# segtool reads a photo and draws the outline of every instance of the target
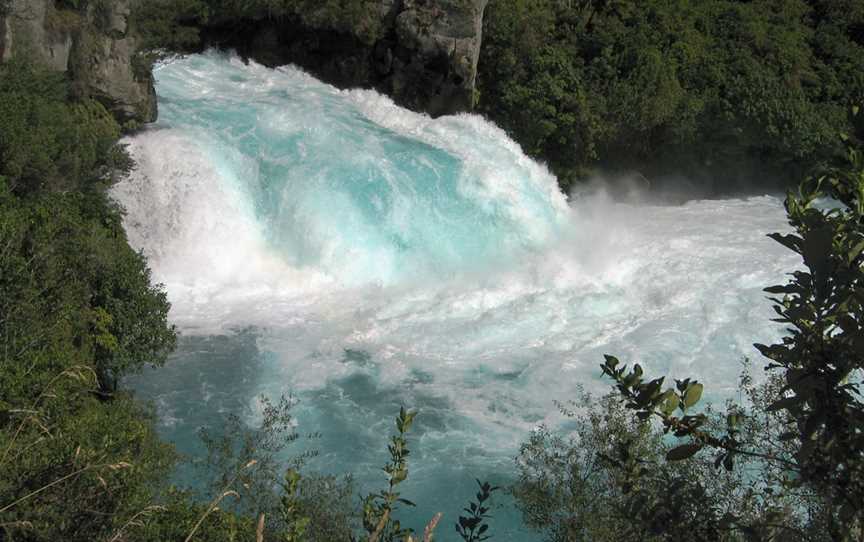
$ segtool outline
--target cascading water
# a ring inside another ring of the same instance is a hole
[[[184,450],[194,450],[195,430],[229,411],[256,417],[259,396],[292,393],[302,401],[294,411],[303,432],[321,432],[314,469],[355,473],[363,489],[378,489],[387,454],[384,442],[401,403],[418,409],[410,476],[403,495],[422,504],[402,515],[416,528],[438,510],[453,521],[473,494],[474,477],[504,484],[518,446],[534,426],[561,422],[553,400],[567,401],[579,385],[600,393],[608,389],[597,368],[605,352],[641,361],[650,373],[697,377],[708,382],[716,400],[733,393],[741,357],[757,355],[750,343],[775,340],[781,331],[770,323],[771,310],[761,290],[796,265],[795,256],[764,236],[786,228],[780,200],[770,196],[659,206],[616,203],[599,195],[566,201],[546,168],[532,161],[499,129],[476,116],[464,115],[435,119],[409,112],[371,91],[338,91],[293,68],[272,70],[209,52],[169,63],[156,69],[161,115],[160,123],[128,141],[139,168],[112,193],[128,212],[124,222],[131,242],[146,253],[156,279],[166,286],[183,339],[171,365],[132,380],[140,395],[158,403],[161,430]],[[530,540],[511,508],[495,510],[496,540]]]

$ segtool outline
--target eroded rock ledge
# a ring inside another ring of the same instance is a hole
[[[336,86],[373,88],[392,97],[400,105],[435,116],[471,110],[475,101],[475,82],[481,42],[483,13],[489,0],[362,0],[355,14],[312,7],[301,15],[271,18],[265,13],[244,19],[212,17],[201,30],[203,46],[231,47],[244,56],[271,67],[292,63]],[[11,0],[8,9],[0,13],[0,61],[24,57],[69,75],[78,93],[97,99],[122,123],[144,123],[156,120],[157,108],[152,72],[146,62],[137,55],[139,40],[129,29],[130,14],[140,0],[118,0],[95,3],[83,12],[56,9],[54,0]]]
[[[205,44],[234,48],[242,55],[268,66],[296,64],[325,81],[340,87],[371,87],[393,98],[398,104],[414,110],[427,112],[434,116],[470,110],[474,104],[475,83],[481,42],[483,13],[488,0],[376,0],[367,2],[367,10],[350,24],[313,13],[300,17],[269,20],[265,17],[241,21],[212,19],[204,32]]]

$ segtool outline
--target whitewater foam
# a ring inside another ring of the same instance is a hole
[[[302,428],[323,433],[321,468],[359,473],[361,483],[374,483],[387,454],[382,440],[400,403],[420,408],[414,443],[416,462],[407,490],[422,495],[426,507],[416,512],[417,522],[439,510],[455,518],[454,491],[470,497],[474,477],[507,473],[519,443],[538,423],[561,423],[552,400],[568,400],[579,384],[597,392],[608,389],[597,368],[605,352],[640,361],[651,373],[704,378],[716,400],[732,393],[742,356],[757,356],[750,343],[779,337],[761,288],[779,282],[798,262],[764,234],[787,229],[778,197],[691,202],[675,206],[625,204],[599,194],[565,201],[548,169],[528,159],[502,130],[472,114],[434,119],[404,110],[372,91],[338,91],[293,68],[271,70],[210,52],[161,66],[156,73],[162,115],[158,125],[128,141],[139,168],[113,192],[128,211],[125,224],[131,242],[146,253],[158,281],[165,283],[173,305],[171,316],[184,335],[174,365],[134,381],[141,394],[161,401],[166,435],[187,446],[197,426],[215,421],[202,413],[241,409],[253,415],[256,395],[294,391],[302,401],[296,411]],[[527,540],[512,518],[507,539]]]

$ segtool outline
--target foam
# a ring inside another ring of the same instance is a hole
[[[338,91],[293,68],[269,69],[210,52],[164,65],[156,71],[162,116],[157,126],[127,141],[139,168],[112,193],[129,211],[124,221],[131,243],[146,253],[157,281],[165,282],[172,305],[171,317],[184,335],[173,373],[150,373],[139,385],[161,400],[171,417],[162,429],[179,441],[191,438],[179,413],[194,411],[195,403],[234,400],[254,412],[255,394],[299,393],[300,428],[323,432],[324,469],[359,471],[361,481],[376,480],[375,470],[385,459],[381,439],[400,403],[420,407],[416,440],[421,468],[411,479],[433,506],[448,504],[464,476],[506,468],[528,430],[542,423],[560,423],[553,401],[570,399],[580,384],[595,392],[608,389],[597,368],[605,352],[640,361],[650,373],[703,378],[717,400],[732,392],[742,356],[758,357],[750,343],[774,340],[782,331],[769,321],[772,313],[761,291],[797,265],[795,257],[764,234],[786,229],[781,200],[775,196],[692,202],[676,206],[620,203],[602,192],[563,198],[547,168],[528,159],[503,131],[473,114],[433,119],[396,107],[390,100],[370,91]],[[225,362],[248,368],[239,387],[234,370],[208,369],[208,355],[198,355],[202,339],[220,335],[213,356],[249,338],[243,329],[253,329],[255,347]],[[203,380],[226,396],[163,391],[190,378]]]

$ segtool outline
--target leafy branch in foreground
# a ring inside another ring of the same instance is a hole
[[[776,414],[784,429],[779,437],[793,452],[786,455],[765,451],[765,443],[742,444],[738,429],[743,420],[741,407],[731,407],[726,416],[725,434],[707,426],[705,414],[690,412],[702,396],[702,385],[689,379],[676,381],[676,387],[663,390],[663,377],[645,382],[642,369],[637,363],[629,372],[614,356],[606,356],[602,372],[614,380],[619,393],[639,419],[660,418],[665,432],[687,440],[667,453],[667,460],[680,462],[707,448],[718,452],[715,464],[733,470],[737,456],[756,458],[785,472],[784,487],[809,491],[823,504],[826,529],[832,540],[860,540],[864,535],[864,401],[861,388],[864,369],[864,152],[850,137],[843,137],[846,153],[841,164],[826,168],[801,184],[797,192],[789,192],[785,203],[788,219],[795,232],[769,236],[802,257],[805,269],[792,272],[789,283],[766,288],[780,323],[785,324],[787,333],[777,345],[754,345],[769,361],[766,370],[781,376],[782,385],[764,412]],[[723,522],[730,526],[736,519],[728,516]]]
[[[389,542],[403,539],[411,535],[412,530],[403,528],[398,520],[394,520],[392,516],[398,503],[404,504],[408,506],[416,506],[413,502],[400,497],[400,493],[396,490],[398,485],[408,477],[408,468],[407,457],[410,453],[407,444],[406,435],[410,428],[417,412],[406,411],[403,406],[396,420],[398,434],[392,436],[388,449],[392,460],[382,469],[388,475],[388,489],[383,491],[366,496],[363,501],[363,527],[369,534],[366,542],[373,542],[384,541]]]
[[[477,502],[471,502],[467,508],[463,509],[469,516],[460,516],[458,522],[455,526],[457,532],[465,542],[480,542],[492,538],[485,534],[490,526],[483,521],[492,517],[488,515],[489,508],[483,505],[491,498],[493,492],[501,488],[497,486],[492,486],[487,482],[481,482],[477,479],[479,490],[476,496]]]

